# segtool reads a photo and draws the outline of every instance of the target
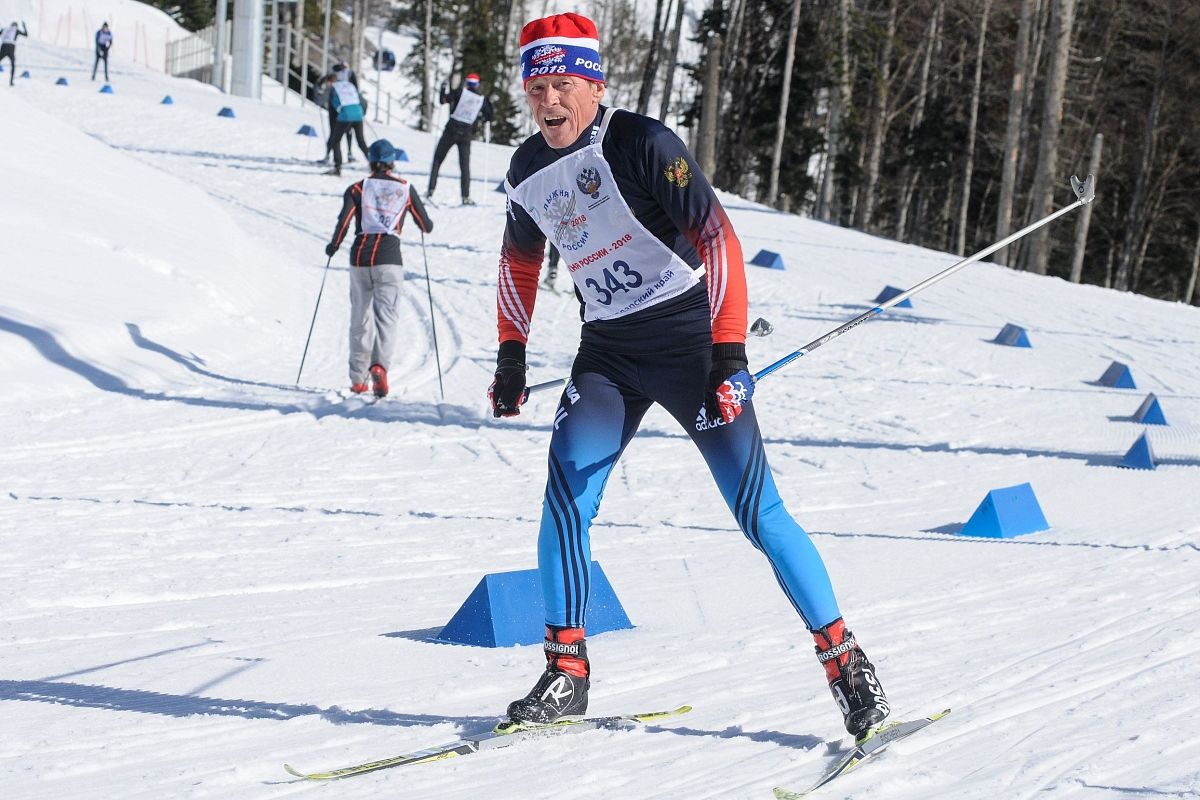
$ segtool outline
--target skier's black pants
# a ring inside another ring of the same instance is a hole
[[[0,63],[3,59],[8,58],[11,66],[10,71],[10,85],[13,85],[16,72],[15,57],[15,44],[10,43],[6,43],[0,46]]]
[[[93,64],[92,80],[95,80],[97,69],[101,60],[104,62],[104,77],[106,82],[109,82],[108,63],[108,49],[97,47],[96,50],[94,65]]]
[[[337,110],[331,107],[328,111],[329,132],[327,140],[327,145],[325,156],[327,159],[335,145],[334,132],[337,122]],[[352,133],[349,127],[345,130],[346,153],[348,159],[352,153]]]
[[[334,125],[332,139],[334,143],[340,142],[343,136],[348,136],[352,129],[358,145],[365,158],[369,158],[367,145],[365,141],[363,129],[363,121],[336,121]],[[334,146],[333,150],[335,165],[340,170],[342,159],[340,147]]]
[[[461,195],[464,200],[470,197],[470,151],[472,127],[452,120],[447,125],[436,146],[431,169],[427,196],[431,196],[435,190],[440,167],[452,146],[457,146],[459,155]]]

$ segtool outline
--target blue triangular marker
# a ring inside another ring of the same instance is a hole
[[[174,101],[170,95],[165,95],[160,104],[169,105],[173,104]]]
[[[873,302],[877,304],[881,304],[903,293],[904,290],[890,285],[886,285]],[[894,308],[912,308],[911,299],[906,299],[895,305]]]
[[[505,182],[503,179],[497,185],[494,191],[502,193],[506,193]]]
[[[545,615],[540,575],[537,569],[486,574],[436,638],[442,642],[491,647],[506,647],[518,644],[534,644],[544,641]],[[589,635],[633,627],[605,574],[597,562],[591,561],[587,627]]]
[[[397,161],[405,162],[409,161],[409,158],[404,150],[396,147],[396,157]]]
[[[1031,344],[1027,336],[1025,329],[1011,323],[1006,323],[992,342],[1003,345],[1010,346],[1030,348]]]
[[[317,137],[318,135],[315,129],[310,124],[303,124],[297,132],[297,134],[312,137]]]
[[[109,84],[105,84],[99,91],[99,93],[110,94],[114,93],[113,87]]]
[[[763,249],[759,251],[749,263],[754,265],[772,269],[783,270],[785,269],[784,263],[781,254]]]
[[[56,81],[56,85],[67,86],[69,81],[64,77],[59,77]]]
[[[1145,398],[1135,413],[1133,418],[1137,422],[1144,424],[1168,425],[1167,421],[1156,396],[1151,392]]]
[[[218,113],[218,116],[223,117],[231,118],[235,118],[235,114],[232,108],[228,107],[222,107]]]
[[[1100,378],[1098,383],[1102,385],[1117,388],[1124,388],[1135,389],[1136,386],[1129,369],[1125,364],[1119,362],[1113,361]]]
[[[1119,463],[1118,466],[1135,469],[1153,470],[1156,466],[1147,434],[1143,433],[1135,442]]]
[[[1023,484],[991,490],[958,534],[989,538],[1008,538],[1048,529],[1048,525],[1030,484]]]
[[[24,79],[28,79],[31,78],[31,73],[27,70],[26,70],[21,73],[20,77]]]

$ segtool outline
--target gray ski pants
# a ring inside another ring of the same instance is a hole
[[[350,296],[351,306],[349,336],[349,376],[352,383],[368,383],[369,367],[376,363],[389,370],[395,343],[399,311],[400,290],[403,277],[403,266],[393,264],[382,264],[369,267],[350,266]]]

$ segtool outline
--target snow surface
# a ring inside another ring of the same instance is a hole
[[[346,249],[326,272],[322,251],[353,169],[340,180],[319,175],[320,142],[294,133],[322,113],[225,97],[208,87],[121,65],[110,96],[77,79],[87,53],[22,39],[19,52],[34,77],[0,88],[0,455],[0,793],[6,798],[767,798],[774,784],[803,788],[846,741],[807,634],[775,585],[769,567],[737,530],[685,436],[664,413],[653,412],[615,472],[593,533],[593,549],[637,628],[592,637],[595,714],[695,705],[691,715],[638,731],[596,732],[321,785],[291,780],[283,762],[317,770],[388,756],[486,728],[541,670],[539,647],[477,648],[430,642],[485,573],[532,567],[554,393],[537,394],[517,420],[492,421],[484,397],[495,353],[494,274],[504,209],[494,188],[510,149],[473,147],[477,207],[440,206],[426,243],[406,232],[407,308],[390,398],[374,404],[346,396]],[[761,382],[755,396],[773,470],[789,506],[823,552],[845,611],[903,719],[951,706],[954,714],[823,793],[856,798],[1198,798],[1200,785],[1200,309],[977,264]],[[910,286],[956,261],[955,257],[789,216],[725,196],[748,257],[763,248],[783,253],[786,271],[748,267],[752,317],[767,317],[776,332],[748,344],[758,368],[865,310],[884,285]],[[1051,529],[1002,542],[955,535],[991,488],[1031,482]],[[541,294],[530,349],[534,382],[567,374],[578,336],[575,300]],[[411,155],[403,170],[423,190],[434,136],[372,125]],[[1151,472],[1114,466],[1145,429],[1161,463]],[[1170,426],[1139,426],[1130,418],[1148,391],[1158,396]],[[1114,359],[1130,365],[1137,391],[1100,387],[1095,381]],[[1028,327],[1031,350],[988,342],[1007,321]],[[293,385],[320,287],[326,278],[300,387]],[[439,200],[456,199],[457,162],[447,160]],[[430,323],[435,323],[447,398],[440,402]]]

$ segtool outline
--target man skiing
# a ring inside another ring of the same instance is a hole
[[[360,149],[366,157],[368,149],[363,131],[364,108],[357,88],[346,78],[339,79],[336,73],[332,73],[325,78],[329,88],[328,101],[336,115],[329,142],[333,145],[334,167],[324,174],[340,176],[342,163],[340,144],[342,138],[352,131]]]
[[[470,195],[470,147],[474,124],[481,115],[487,123],[493,122],[493,110],[489,99],[480,92],[480,77],[472,72],[465,77],[464,85],[452,91],[448,90],[447,84],[442,84],[439,99],[441,104],[449,104],[452,110],[448,121],[436,146],[430,173],[427,195],[431,200],[435,189],[440,167],[452,146],[457,146],[460,165],[460,186],[463,205],[473,205]]]
[[[528,105],[540,130],[514,152],[506,179],[509,207],[499,263],[497,368],[488,393],[495,417],[516,416],[526,396],[526,356],[544,247],[548,238],[560,251],[581,301],[581,341],[568,384],[561,396],[549,448],[549,469],[538,542],[538,560],[546,612],[545,671],[528,694],[507,706],[510,719],[524,723],[545,723],[587,711],[591,669],[584,637],[589,588],[590,525],[613,467],[652,404],[662,405],[690,435],[745,536],[766,556],[784,593],[815,640],[817,655],[850,733],[860,737],[891,712],[873,668],[842,619],[824,563],[809,537],[785,509],[769,470],[751,398],[754,390],[745,349],[748,299],[740,243],[715,193],[682,142],[655,119],[601,105],[606,90],[595,23],[571,12],[529,22],[520,34],[522,76]]]
[[[366,152],[371,175],[347,188],[332,239],[324,250],[330,258],[337,252],[353,220],[356,232],[351,248],[350,295],[351,304],[349,370],[352,391],[360,394],[368,391],[368,377],[376,397],[384,397],[389,393],[388,370],[396,339],[396,328],[399,316],[399,296],[403,273],[400,234],[405,215],[410,214],[423,233],[431,232],[433,225],[415,189],[406,181],[392,172],[397,156],[396,150],[387,139],[373,142]]]
[[[0,63],[6,58],[10,61],[10,86],[13,86],[16,73],[15,53],[16,41],[19,36],[28,36],[27,28],[23,22],[19,25],[15,20],[0,32]]]
[[[109,27],[107,22],[103,22],[101,28],[95,33],[95,58],[93,67],[92,80],[94,81],[96,77],[96,72],[101,60],[103,60],[104,66],[104,78],[107,83],[109,81],[108,64],[109,53],[113,39],[113,35]]]

